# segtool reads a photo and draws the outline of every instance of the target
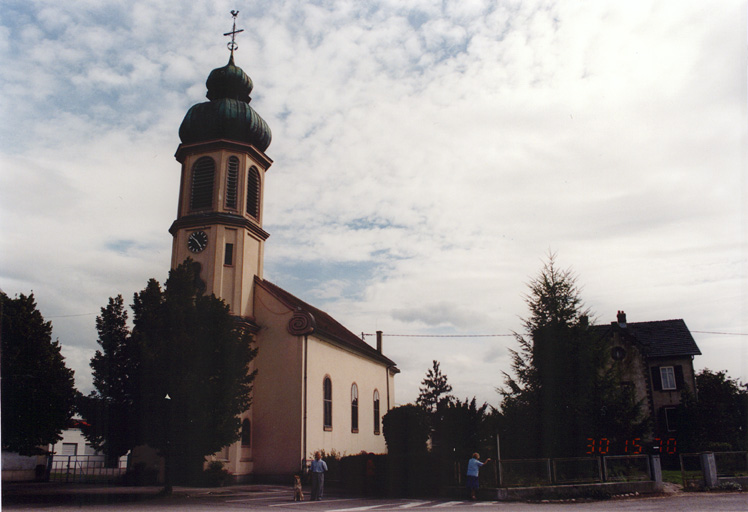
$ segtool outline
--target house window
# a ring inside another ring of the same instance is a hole
[[[247,187],[247,199],[246,210],[247,214],[259,220],[260,192],[260,177],[257,168],[253,166],[248,170]]]
[[[245,418],[242,423],[241,430],[241,443],[243,447],[247,447],[251,446],[251,425],[249,419]]]
[[[668,432],[675,432],[677,429],[677,424],[676,407],[666,407],[664,410],[665,421],[666,427]]]
[[[220,460],[229,460],[229,447],[228,445],[223,447],[219,453],[217,458]]]
[[[332,430],[332,385],[330,377],[325,377],[323,384],[323,422],[324,430],[328,431]]]
[[[227,164],[226,185],[225,208],[229,210],[237,210],[237,204],[238,183],[239,173],[239,159],[234,156],[230,156]]]
[[[225,243],[224,265],[233,265],[233,254],[234,244],[230,243]]]
[[[62,446],[62,451],[61,455],[68,456],[76,456],[77,454],[77,447],[78,449],[77,443],[63,443]]]
[[[351,432],[357,433],[359,429],[358,426],[358,389],[356,384],[354,383],[351,388]]]
[[[84,446],[84,455],[98,455],[99,453],[94,448],[91,444],[86,443]]]
[[[213,184],[215,168],[215,163],[213,159],[209,157],[201,157],[194,165],[192,171],[192,178],[190,202],[190,209],[193,210],[208,208],[212,207],[213,191]]]
[[[373,400],[374,422],[374,434],[380,434],[380,399],[378,390],[374,390]]]
[[[671,366],[667,366],[665,367],[660,367],[660,374],[662,386],[662,390],[673,390],[677,389],[674,368]]]

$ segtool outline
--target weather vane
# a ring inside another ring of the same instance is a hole
[[[231,52],[232,58],[234,50],[238,49],[238,46],[235,42],[235,35],[243,31],[244,29],[236,30],[236,18],[239,13],[239,11],[232,10],[231,13],[233,17],[233,26],[232,31],[224,34],[224,36],[231,36],[231,41],[226,45]]]

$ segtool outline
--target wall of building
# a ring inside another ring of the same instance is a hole
[[[394,383],[385,364],[376,362],[318,338],[310,337],[309,341],[307,437],[307,457],[311,456],[315,450],[335,451],[342,455],[353,455],[362,452],[385,453],[386,447],[380,421],[387,411],[387,400],[388,378],[390,392],[394,391]],[[331,379],[333,400],[332,413],[332,429],[324,429],[323,382],[328,375]],[[358,432],[352,432],[351,392],[354,382],[358,389]],[[373,397],[375,389],[379,392],[380,402],[379,433],[375,433]]]

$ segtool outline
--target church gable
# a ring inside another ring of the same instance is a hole
[[[395,363],[353,333],[327,313],[307,303],[285,290],[266,280],[256,277],[255,282],[257,286],[261,287],[294,312],[289,324],[289,333],[296,335],[313,334],[319,338],[340,346],[359,355],[393,368]]]

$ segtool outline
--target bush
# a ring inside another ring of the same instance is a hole
[[[223,467],[223,463],[219,461],[213,461],[209,463],[208,468],[203,471],[202,476],[202,484],[209,487],[216,487],[225,485],[228,481],[230,477],[229,472]]]

